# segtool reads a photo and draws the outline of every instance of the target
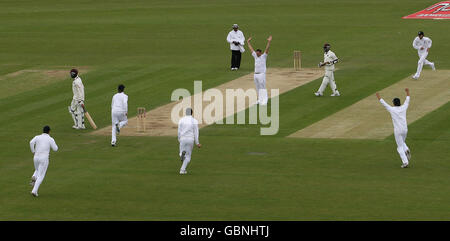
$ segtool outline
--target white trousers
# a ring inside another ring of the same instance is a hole
[[[337,92],[336,91],[337,87],[335,83],[334,76],[334,71],[328,70],[326,70],[323,79],[321,86],[320,86],[318,91],[320,94],[324,94],[323,93],[329,83],[333,93]]]
[[[423,52],[425,53],[419,53],[419,57],[417,69],[416,74],[414,75],[416,78],[420,77],[421,72],[424,64],[427,65],[431,66],[434,64],[426,59],[427,55],[428,57],[428,52]]]
[[[404,165],[408,164],[408,159],[405,152],[408,151],[409,151],[409,149],[405,142],[407,134],[407,130],[403,130],[399,131],[394,131],[395,140],[397,145],[397,150]]]
[[[112,119],[112,135],[111,144],[115,144],[117,140],[116,135],[116,124],[118,124],[120,129],[128,123],[126,112],[113,112],[111,113]]]
[[[32,177],[36,180],[34,186],[31,193],[38,194],[38,189],[45,177],[49,162],[49,159],[47,155],[40,156],[38,155],[36,156],[35,154],[34,159],[35,172],[34,172]]]
[[[81,105],[85,102],[76,100],[73,99],[69,108],[69,112],[71,113],[74,123],[75,126],[78,127],[85,127],[84,122],[84,111]]]
[[[180,169],[180,172],[185,171],[191,159],[192,150],[194,145],[194,140],[191,138],[181,138],[180,141],[179,150],[180,150],[179,154],[181,158],[181,156],[183,151],[185,152],[185,158]]]
[[[254,79],[257,95],[258,93],[258,103],[262,105],[266,105],[268,101],[268,96],[266,88],[266,77],[265,73],[261,73],[259,74],[254,74]]]

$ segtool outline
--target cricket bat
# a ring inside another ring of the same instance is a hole
[[[95,123],[90,115],[86,110],[84,104],[82,106],[86,117],[88,120],[90,124],[93,129],[97,129],[97,127]]]

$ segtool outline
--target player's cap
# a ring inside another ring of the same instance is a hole
[[[123,92],[125,88],[126,87],[122,84],[121,83],[118,87],[118,91],[121,92]]]
[[[233,26],[231,27],[235,28],[239,28],[238,24],[233,24]]]
[[[50,127],[47,125],[43,127],[43,133],[47,133],[48,134],[50,130]]]
[[[422,31],[420,31],[419,30],[418,35],[424,35],[424,32]]]
[[[328,43],[325,43],[324,45],[324,49],[326,47],[330,47],[332,46]]]

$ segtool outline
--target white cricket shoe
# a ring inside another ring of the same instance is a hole
[[[411,77],[416,80],[419,78],[418,76],[414,75]]]
[[[180,170],[180,174],[182,175],[187,174],[187,171],[185,170]]]
[[[38,194],[36,193],[31,192],[31,195],[35,197],[38,197]]]
[[[331,96],[340,96],[340,95],[339,91],[334,92],[336,93],[331,94]]]
[[[73,125],[72,127],[73,129],[77,129],[79,128],[75,125]]]
[[[401,167],[402,168],[408,168],[409,164],[410,163],[406,164],[402,164]]]
[[[317,92],[313,94],[315,94],[315,96],[323,96],[323,94],[319,92]]]
[[[112,147],[115,147],[116,145],[115,141],[114,143],[113,141],[111,144]]]
[[[436,70],[434,62],[432,63],[431,64],[432,70],[435,71]]]

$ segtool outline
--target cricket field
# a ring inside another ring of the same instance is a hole
[[[403,102],[405,96],[404,88],[410,87],[411,97],[410,108],[414,109],[416,93],[424,93],[431,78],[449,78],[450,62],[450,22],[446,20],[407,20],[402,17],[432,5],[435,1],[423,0],[331,1],[267,0],[234,2],[190,0],[165,1],[43,0],[0,1],[0,220],[450,220],[450,108],[448,83],[436,89],[443,97],[409,123],[407,142],[412,154],[411,168],[402,169],[393,134],[376,138],[314,138],[291,135],[352,106],[365,98],[373,98],[373,108],[379,108],[384,121],[390,122],[389,115],[378,102],[375,93],[406,79],[405,86],[400,86],[396,92]],[[194,149],[187,175],[179,175],[178,143],[176,136],[119,136],[117,148],[110,147],[110,136],[94,134],[88,123],[86,130],[72,130],[73,121],[67,110],[72,98],[70,68],[78,68],[85,87],[86,107],[100,129],[111,125],[111,98],[120,83],[126,86],[125,92],[129,97],[129,118],[136,116],[137,107],[144,107],[149,111],[170,103],[172,91],[179,88],[193,90],[195,80],[203,80],[203,89],[212,88],[252,73],[254,62],[247,48],[239,71],[229,71],[231,52],[226,37],[233,23],[238,23],[246,38],[253,36],[252,45],[264,49],[268,35],[273,35],[267,68],[293,68],[293,50],[302,50],[302,66],[315,69],[323,58],[322,45],[327,41],[340,60],[335,76],[341,97],[331,97],[329,87],[321,99],[313,95],[321,83],[322,77],[279,95],[279,132],[274,136],[260,136],[260,124],[210,125],[200,129],[201,149]],[[34,136],[41,133],[43,125],[49,125],[60,150],[50,154],[50,164],[38,198],[31,197],[28,183],[34,169],[29,143]],[[416,81],[410,78],[416,70],[418,57],[411,44],[420,29],[434,41],[427,59],[436,63],[437,72],[433,74],[427,66],[422,77]],[[325,122],[338,128],[345,123]],[[363,135],[371,125],[358,131]]]

